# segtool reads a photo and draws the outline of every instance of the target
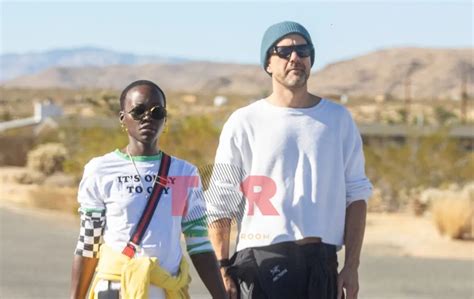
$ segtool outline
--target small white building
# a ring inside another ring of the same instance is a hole
[[[227,97],[223,96],[216,96],[213,101],[214,106],[219,107],[226,105],[228,101]]]
[[[60,107],[56,105],[49,99],[46,100],[41,102],[35,102],[34,105],[34,116],[35,120],[39,122],[39,123],[48,118],[54,117],[61,116],[63,115],[63,111]]]
[[[60,106],[55,105],[50,99],[43,101],[34,103],[34,115],[28,118],[12,120],[0,123],[0,132],[9,129],[24,127],[28,126],[37,125],[42,123],[46,120],[50,120],[50,122],[55,122],[50,118],[55,117],[59,117],[63,115],[63,111]]]

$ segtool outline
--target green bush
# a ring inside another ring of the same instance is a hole
[[[186,160],[198,166],[211,163],[213,162],[219,136],[219,131],[213,123],[211,118],[204,116],[191,116],[179,119],[172,119],[168,121],[168,127],[165,133],[160,136],[159,147],[169,154]],[[64,164],[64,170],[79,179],[82,174],[84,165],[92,158],[106,153],[118,148],[123,148],[128,142],[127,134],[118,127],[113,129],[100,127],[83,128],[79,130],[75,124],[62,129],[63,131],[57,136],[62,136],[61,142],[67,145],[69,154]]]
[[[404,144],[390,143],[385,144],[369,145],[364,148],[366,160],[367,173],[375,186],[381,190],[383,198],[391,209],[396,210],[406,205],[410,199],[406,194],[413,190],[431,187],[438,187],[453,183],[463,185],[473,179],[474,159],[474,153],[463,148],[459,142],[448,137],[446,131],[441,131],[433,135],[425,137],[414,137],[407,139]]]
[[[453,122],[456,122],[458,119],[455,113],[452,112],[442,106],[436,106],[434,110],[434,112],[435,118],[438,124],[443,125],[448,125]]]
[[[98,156],[103,155],[115,149],[124,147],[128,141],[127,135],[117,126],[116,128],[93,127],[89,128],[77,129],[77,127],[72,127],[65,128],[62,135],[64,144],[68,145],[69,155],[64,164],[64,171],[75,176],[76,178],[80,178],[82,174],[84,165],[92,158]]]
[[[167,131],[160,139],[160,143],[164,151],[168,152],[168,153],[191,162],[196,165],[200,166],[213,163],[220,132],[209,116],[189,116],[179,120],[172,121]]]

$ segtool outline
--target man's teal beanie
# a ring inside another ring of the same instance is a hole
[[[284,21],[271,26],[266,30],[262,39],[261,48],[261,64],[266,72],[267,65],[269,52],[271,48],[287,35],[292,34],[299,34],[306,40],[308,44],[313,45],[310,35],[306,29],[300,24],[295,22],[289,21]],[[314,62],[314,49],[311,54],[311,67]]]

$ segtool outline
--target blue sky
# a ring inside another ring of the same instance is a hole
[[[249,63],[258,63],[260,42],[263,33],[269,25],[284,20],[295,20],[305,25],[312,35],[316,48],[316,70],[329,63],[389,47],[441,47],[446,48],[473,47],[473,4],[469,1],[460,2],[448,1],[385,1],[277,2],[271,1],[211,2],[193,1],[157,2],[147,1],[133,3],[129,1],[60,1],[47,2],[39,1],[5,1],[1,0],[1,36],[0,53],[25,53],[61,48],[92,46],[138,54],[147,54],[226,62]]]

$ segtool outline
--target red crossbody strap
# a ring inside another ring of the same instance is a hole
[[[171,157],[163,152],[162,151],[162,156],[159,170],[157,179],[141,217],[133,233],[131,238],[122,252],[125,255],[131,258],[135,255],[136,248],[140,243],[145,232],[146,231],[155,211],[164,189],[165,189],[167,182],[167,178],[171,162]]]

